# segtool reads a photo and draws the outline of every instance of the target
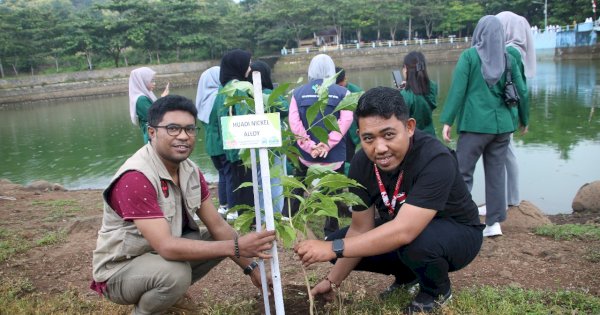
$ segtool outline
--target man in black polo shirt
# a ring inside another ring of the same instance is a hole
[[[312,295],[324,294],[331,298],[332,289],[340,285],[352,270],[361,270],[395,275],[397,284],[402,285],[420,284],[420,291],[404,312],[431,311],[443,304],[451,298],[451,286],[448,273],[463,268],[475,258],[481,247],[483,226],[479,221],[477,208],[460,174],[454,153],[435,138],[416,129],[416,121],[409,117],[409,112],[400,93],[391,88],[380,87],[369,90],[361,97],[355,112],[362,148],[352,160],[349,175],[365,187],[350,190],[363,200],[367,207],[354,207],[350,226],[327,236],[330,241],[311,240],[302,242],[294,249],[306,266],[316,262],[335,261],[335,265],[324,279],[311,290]],[[374,218],[377,211],[379,218]]]

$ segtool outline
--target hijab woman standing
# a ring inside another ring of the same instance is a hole
[[[229,207],[233,207],[239,205],[246,205],[254,208],[254,199],[252,187],[248,187],[237,189],[243,182],[252,182],[252,176],[251,171],[245,167],[239,155],[239,149],[223,150],[226,162],[230,164],[232,175],[232,183],[228,190],[233,190],[232,196],[233,200],[229,200]],[[246,81],[250,71],[251,54],[245,50],[236,49],[226,53],[222,58],[220,66],[219,80],[222,86],[219,91],[235,81]],[[213,110],[216,116],[215,127],[218,132],[212,142],[220,142],[222,150],[222,139],[220,121],[220,117],[231,115],[244,115],[249,113],[247,105],[239,103],[229,107],[225,107],[225,102],[226,96],[219,93],[215,99]],[[237,218],[237,212],[230,212],[227,217],[230,221]],[[236,94],[242,95],[245,92],[237,91]]]
[[[328,165],[335,171],[342,173],[344,172],[343,166],[346,158],[346,147],[343,138],[352,124],[353,118],[353,111],[343,110],[335,113],[340,131],[329,130],[320,119],[323,115],[319,113],[311,124],[307,121],[307,109],[318,100],[317,90],[326,78],[332,77],[336,74],[334,61],[328,55],[320,54],[312,58],[308,70],[308,83],[296,89],[293,94],[290,104],[289,120],[290,128],[297,138],[296,144],[301,154],[299,160],[301,165],[296,175],[303,177],[306,176],[308,167],[313,164]],[[327,105],[324,111],[325,115],[332,113],[345,96],[349,93],[347,89],[336,84],[332,84],[329,88]],[[327,143],[320,142],[310,130],[317,121],[316,125],[328,132],[328,138]],[[339,229],[337,219],[328,217],[325,226],[325,236]],[[295,198],[291,202],[292,211],[298,211],[299,202]],[[338,205],[338,212],[343,211]]]
[[[210,157],[216,170],[218,171],[218,195],[219,203],[218,212],[225,217],[229,206],[233,205],[233,175],[230,163],[226,159],[223,149],[223,145],[219,127],[219,123],[214,105],[218,93],[221,86],[219,78],[220,66],[214,66],[204,71],[201,75],[198,84],[196,100],[196,107],[198,111],[198,118],[203,125],[205,133],[205,151]]]
[[[526,82],[526,78],[531,78],[535,76],[536,68],[536,56],[533,37],[530,26],[525,18],[509,11],[505,11],[496,15],[502,24],[504,29],[504,36],[507,53],[511,55],[516,59],[522,74],[523,81]],[[508,206],[519,206],[520,200],[518,182],[518,165],[515,152],[513,138],[511,134],[511,140],[508,147],[507,154],[506,169],[507,183],[506,196]],[[520,100],[525,104],[524,108],[528,108],[529,97],[527,94]],[[522,134],[528,132],[528,126],[524,126]],[[485,214],[480,212],[484,216]]]
[[[465,182],[470,192],[473,184],[473,174],[478,159],[483,156],[485,179],[485,195],[487,211],[486,226],[483,232],[483,236],[494,236],[502,234],[500,223],[506,219],[505,168],[506,154],[511,134],[517,129],[519,120],[524,127],[528,122],[528,110],[524,104],[520,104],[516,107],[508,107],[504,101],[505,74],[506,62],[511,63],[513,81],[522,99],[528,93],[515,57],[505,54],[503,26],[497,17],[489,15],[480,19],[473,34],[472,47],[462,53],[453,72],[452,82],[441,117],[443,125],[443,139],[449,142],[451,138],[451,126],[457,119],[457,131],[459,135],[456,150],[459,168]]]
[[[131,121],[134,125],[139,126],[142,132],[144,143],[148,143],[149,140],[147,130],[148,120],[147,122],[148,110],[152,104],[157,98],[153,92],[156,85],[154,79],[156,72],[148,67],[143,67],[132,70],[129,80],[129,105]],[[165,89],[161,96],[165,96],[169,94],[169,85],[168,83]]]

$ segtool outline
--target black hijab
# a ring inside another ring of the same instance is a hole
[[[256,60],[258,61],[254,61],[251,65],[251,70],[254,71],[259,71],[261,75],[262,88],[264,89],[268,89],[272,90],[274,89],[273,84],[271,78],[271,70],[269,66],[269,65],[262,61]],[[250,75],[249,81],[252,82],[252,78]]]
[[[236,79],[241,81],[245,81],[247,80],[245,76],[247,71],[250,64],[251,54],[248,52],[240,49],[236,49],[226,53],[223,57],[221,61],[220,70],[220,83],[224,86],[230,81]]]

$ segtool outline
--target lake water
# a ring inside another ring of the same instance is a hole
[[[0,178],[6,178],[16,183],[27,184],[38,179],[59,183],[70,189],[104,188],[117,168],[142,145],[142,138],[138,127],[132,125],[129,119],[127,96],[120,96],[94,100],[28,105],[0,112]],[[600,106],[600,61],[557,62],[539,62],[537,76],[528,82],[531,94],[530,132],[525,136],[515,135],[520,172],[521,199],[529,200],[549,214],[571,213],[571,202],[578,189],[585,183],[600,179],[600,113],[594,113],[594,108]],[[376,86],[392,86],[391,70],[348,71],[347,75],[350,81],[366,89]],[[453,64],[429,65],[429,76],[439,84],[440,94],[438,98],[439,108],[433,113],[437,124],[450,83]],[[201,167],[209,182],[217,181],[217,174],[204,150],[201,137],[191,158]],[[484,203],[483,178],[481,161],[476,169],[473,196],[477,203]],[[172,93],[194,98],[196,87],[181,89],[172,89]],[[274,75],[277,82],[295,82],[296,78]],[[435,128],[439,135],[442,127],[438,124]]]

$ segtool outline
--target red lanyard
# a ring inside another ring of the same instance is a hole
[[[394,215],[396,203],[398,201],[402,202],[406,199],[406,195],[403,193],[399,195],[399,191],[401,184],[403,180],[403,169],[400,173],[393,194],[391,204],[388,195],[384,186],[381,179],[380,174],[375,163],[374,168],[375,173],[378,183],[383,202],[388,208],[388,212],[391,217],[395,216]]]

